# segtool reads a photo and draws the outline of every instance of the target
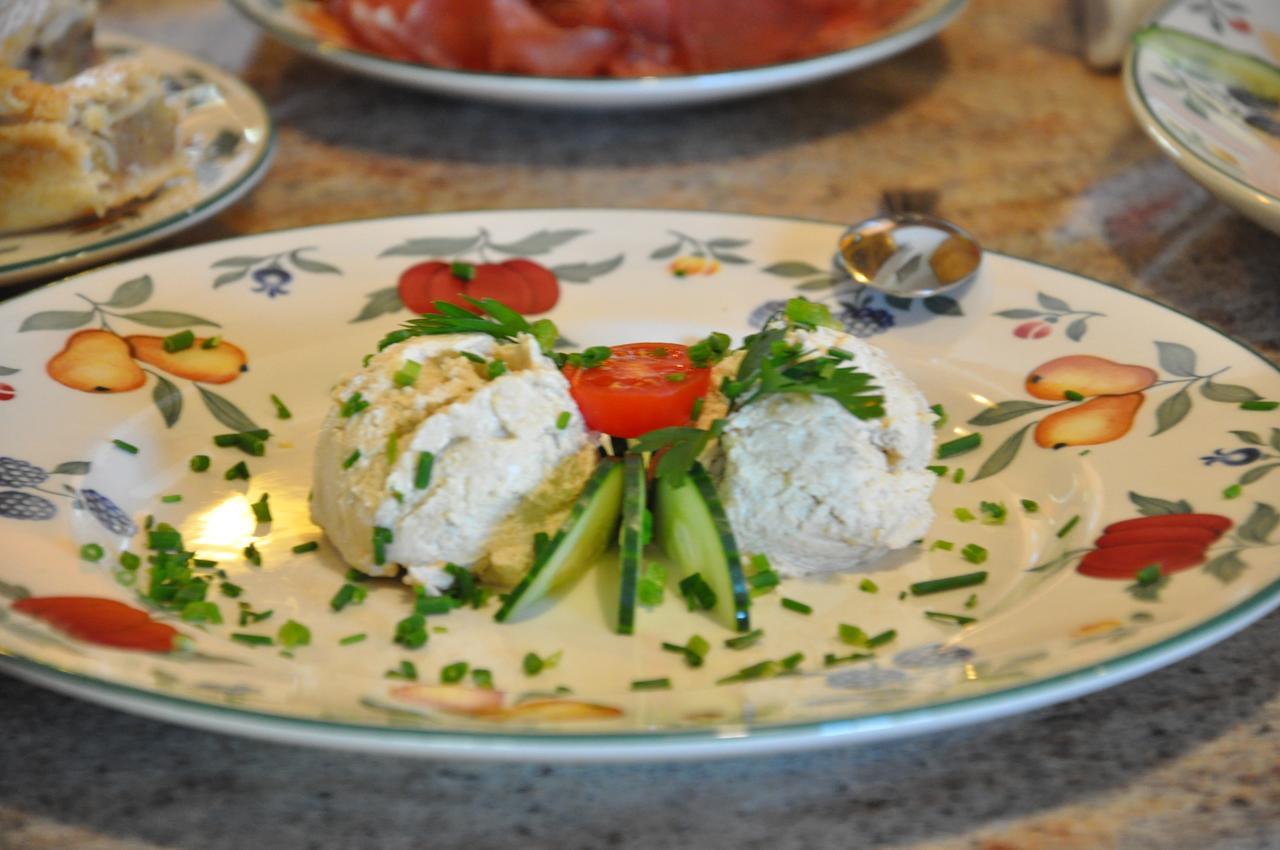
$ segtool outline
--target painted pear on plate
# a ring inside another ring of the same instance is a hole
[[[247,356],[243,349],[226,341],[221,341],[213,348],[204,348],[205,338],[197,338],[192,346],[176,352],[165,352],[162,336],[134,335],[126,338],[135,358],[178,377],[199,382],[220,384],[230,382],[246,369]]]
[[[1092,355],[1072,355],[1051,360],[1034,369],[1026,378],[1026,390],[1032,396],[1040,399],[1057,401],[1066,399],[1069,391],[1085,397],[1102,396],[1118,396],[1140,392],[1153,384],[1159,375],[1153,370],[1144,366],[1123,364]]]
[[[82,330],[70,336],[61,351],[49,360],[46,369],[51,378],[68,387],[85,392],[107,393],[126,392],[142,387],[146,374],[132,359],[128,343],[116,334],[105,330]]]
[[[1144,395],[1138,392],[1121,395],[1098,397],[1048,416],[1038,424],[1035,430],[1035,440],[1039,446],[1047,448],[1060,448],[1068,446],[1096,445],[1118,439],[1126,434],[1132,425],[1136,414],[1144,400]]]

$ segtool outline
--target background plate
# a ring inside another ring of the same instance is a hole
[[[921,7],[878,38],[845,50],[798,61],[747,69],[704,74],[628,79],[586,79],[472,72],[442,69],[367,53],[324,41],[287,4],[269,0],[230,0],[234,6],[262,28],[288,44],[325,62],[368,76],[430,92],[466,98],[532,106],[594,109],[671,107],[731,99],[809,83],[869,65],[901,52],[939,33],[962,10],[965,0],[924,0]]]
[[[108,32],[99,34],[99,46],[109,53],[134,54],[174,81],[197,105],[180,126],[195,170],[194,180],[171,183],[152,197],[117,210],[100,220],[88,220],[35,231],[0,234],[0,286],[44,276],[65,274],[137,249],[212,217],[244,196],[265,175],[274,146],[274,131],[266,108],[255,92],[233,75],[189,55],[128,36]]]
[[[200,246],[88,273],[12,300],[0,308],[0,518],[7,544],[0,558],[0,642],[8,671],[89,699],[204,728],[321,745],[433,756],[580,760],[702,757],[867,741],[1003,716],[1114,684],[1179,659],[1243,627],[1278,604],[1280,567],[1273,553],[1280,485],[1280,430],[1266,400],[1280,398],[1280,376],[1263,358],[1186,317],[1120,290],[1013,258],[989,256],[978,280],[955,300],[885,301],[853,286],[828,266],[840,225],[755,217],[656,211],[558,210],[417,216],[286,231]],[[786,582],[752,608],[766,637],[746,651],[722,647],[727,634],[670,595],[663,606],[642,612],[634,638],[611,634],[602,612],[609,570],[597,570],[551,610],[524,622],[499,627],[485,611],[460,610],[437,618],[427,647],[410,652],[390,641],[395,623],[409,612],[411,595],[392,580],[376,582],[365,602],[334,614],[329,605],[346,569],[327,544],[300,556],[291,548],[322,537],[306,518],[313,441],[333,383],[406,316],[395,294],[396,279],[410,265],[437,257],[493,260],[529,256],[558,271],[562,297],[551,315],[576,346],[639,340],[690,341],[715,328],[743,335],[781,300],[800,291],[831,306],[856,334],[871,335],[949,416],[938,439],[981,433],[980,448],[948,460],[933,501],[939,517],[924,542],[862,575]],[[224,625],[194,624],[139,600],[116,556],[148,513],[180,527],[187,544],[244,592],[233,598],[211,585]],[[98,645],[93,620],[51,623],[24,613],[22,598],[60,595],[119,601],[190,638],[184,652],[125,651]],[[211,364],[134,364],[126,338],[186,329],[220,336],[248,353],[248,371]],[[1162,540],[1191,513],[1210,515],[1224,534],[1184,549],[1117,548],[1102,538],[1108,524],[1135,519]],[[983,548],[989,580],[975,591],[900,598],[909,583],[979,569],[959,554],[968,543]],[[210,435],[257,424],[276,432],[263,459],[211,447]],[[497,692],[437,686],[442,667],[462,660],[492,670]],[[840,623],[897,635],[865,660],[823,663],[858,650],[837,637]],[[735,670],[804,652],[797,675],[717,686]],[[277,639],[291,618],[310,628],[310,645],[250,647],[229,638],[236,631]],[[1070,364],[1085,375],[1071,380],[1086,398],[1044,400],[1028,392]],[[713,642],[705,666],[693,670],[659,645],[698,633]],[[259,528],[248,505],[269,491],[275,522]],[[528,651],[560,662],[532,678],[520,669]],[[669,676],[672,691],[632,692],[631,681]],[[221,472],[243,458],[253,472],[250,481],[227,481]],[[1157,580],[1142,569],[1156,559],[1184,569]],[[967,628],[925,617],[926,610],[976,618]],[[187,459],[200,452],[214,457],[210,473],[190,473]],[[984,522],[983,501],[1008,507],[1003,523]],[[814,606],[810,617],[780,607],[782,594]],[[82,392],[75,362],[100,366]],[[251,542],[263,553],[261,568],[246,563],[242,549]],[[90,542],[108,552],[98,563],[77,555]],[[411,660],[419,681],[386,678]],[[293,418],[277,420],[271,393],[288,403]],[[271,618],[240,624],[241,604]]]

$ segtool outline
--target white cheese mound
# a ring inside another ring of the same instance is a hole
[[[453,582],[444,568],[449,562],[468,568],[490,583],[507,586],[516,583],[532,562],[532,540],[537,531],[554,535],[596,465],[596,450],[564,377],[531,336],[523,335],[514,343],[501,343],[486,335],[419,336],[391,346],[371,358],[366,367],[337,385],[332,393],[333,406],[321,430],[315,460],[312,517],[351,566],[372,576],[391,575],[403,567],[406,580],[438,593]],[[390,529],[393,540],[385,547],[385,564],[374,563],[373,529]],[[435,456],[429,483],[424,490],[414,485],[421,452]],[[399,387],[393,378],[407,360],[421,364],[413,384]],[[469,360],[463,353],[503,362],[509,371],[490,381],[485,364]],[[340,409],[357,391],[369,407],[344,418]],[[389,460],[388,443],[395,434],[395,457]],[[348,469],[343,466],[355,451],[360,453]],[[567,411],[568,423],[561,429],[558,422]]]
[[[791,331],[787,339],[818,355],[835,346],[854,355],[849,365],[870,375],[884,398],[885,417],[860,420],[830,398],[793,395],[767,396],[728,416],[713,474],[719,474],[721,498],[743,554],[765,553],[779,574],[794,576],[858,568],[923,536],[934,519],[929,497],[938,477],[924,468],[933,454],[935,416],[921,392],[893,365],[881,350],[845,333],[823,328]]]

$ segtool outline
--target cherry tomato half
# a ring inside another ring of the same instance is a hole
[[[566,366],[563,371],[570,383],[571,392],[590,428],[618,437],[634,438],[659,428],[689,424],[695,401],[706,394],[710,385],[710,368],[696,368],[689,359],[686,347],[679,344],[646,342],[612,346],[610,358],[600,365],[589,368]]]

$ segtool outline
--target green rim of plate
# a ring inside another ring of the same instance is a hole
[[[84,254],[101,251],[143,239],[178,223],[185,219],[194,217],[239,191],[247,183],[259,177],[274,155],[277,142],[276,128],[269,109],[255,89],[242,82],[242,93],[250,97],[260,109],[264,122],[266,139],[257,157],[234,180],[212,195],[202,199],[196,204],[136,230],[128,231],[92,244],[6,265],[0,264],[0,275],[6,275],[78,257]],[[113,32],[103,34],[108,42],[155,46],[174,53],[183,52],[137,38]],[[189,57],[195,62],[215,68],[227,76],[236,75],[197,57]]]
[[[1230,181],[1236,186],[1251,194],[1264,198],[1269,202],[1280,205],[1280,196],[1273,195],[1247,182],[1178,140],[1175,134],[1158,116],[1152,107],[1145,90],[1140,84],[1137,71],[1138,57],[1146,50],[1137,41],[1131,41],[1125,63],[1124,72],[1127,84],[1136,97],[1130,99],[1131,104],[1139,105],[1146,121],[1141,123],[1144,130],[1181,165],[1187,157]],[[1181,4],[1186,0],[1170,0],[1146,20],[1148,25],[1156,25],[1175,7]],[[1244,56],[1238,51],[1222,46],[1224,50]]]
[[[549,745],[563,747],[567,752],[592,747],[604,750],[602,758],[636,756],[658,758],[671,753],[652,751],[653,746],[707,743],[726,750],[746,749],[753,743],[854,738],[860,733],[897,726],[901,736],[992,719],[1081,696],[1116,685],[1181,660],[1239,632],[1280,605],[1279,578],[1232,607],[1149,646],[1039,680],[965,697],[901,709],[828,720],[671,730],[656,732],[561,733],[544,731],[514,732],[382,726],[309,718],[191,700],[53,667],[0,646],[0,670],[9,667],[32,673],[32,679],[51,678],[71,686],[91,688],[161,706],[172,706],[199,714],[255,721],[302,730],[360,733],[392,742],[406,738],[432,742],[429,748],[440,754],[477,755],[477,745],[533,750]],[[1280,367],[1244,342],[1176,308],[1120,286],[1043,263],[996,252],[986,253],[1049,270],[1091,284],[1105,287],[1174,314],[1230,342],[1278,374]],[[796,222],[833,227],[844,226],[839,222],[809,217],[650,208],[625,208],[626,212],[676,213]],[[272,231],[270,235],[345,227],[349,224],[431,217],[431,212],[379,217]],[[465,211],[475,215],[512,212],[619,211],[610,208],[562,207]],[[268,234],[257,234],[183,248],[169,253],[177,254]],[[33,290],[0,304],[1,311],[36,294]],[[67,284],[97,270],[92,268],[49,285]],[[911,729],[912,722],[937,721],[931,729]],[[987,706],[997,709],[984,715],[978,716]]]
[[[396,68],[417,69],[461,79],[509,80],[518,85],[542,82],[561,82],[579,87],[603,90],[650,89],[664,81],[682,82],[723,81],[737,77],[761,75],[772,69],[806,67],[899,37],[904,37],[939,21],[943,27],[964,7],[968,0],[946,0],[928,16],[904,28],[892,29],[877,37],[850,47],[801,59],[721,71],[638,78],[596,78],[450,69],[335,45],[319,38],[309,38],[288,28],[278,26],[270,16],[260,12],[256,0],[229,0],[231,5],[270,35],[305,53],[343,54],[358,57],[373,64]],[[269,5],[281,5],[275,0],[268,0]]]

